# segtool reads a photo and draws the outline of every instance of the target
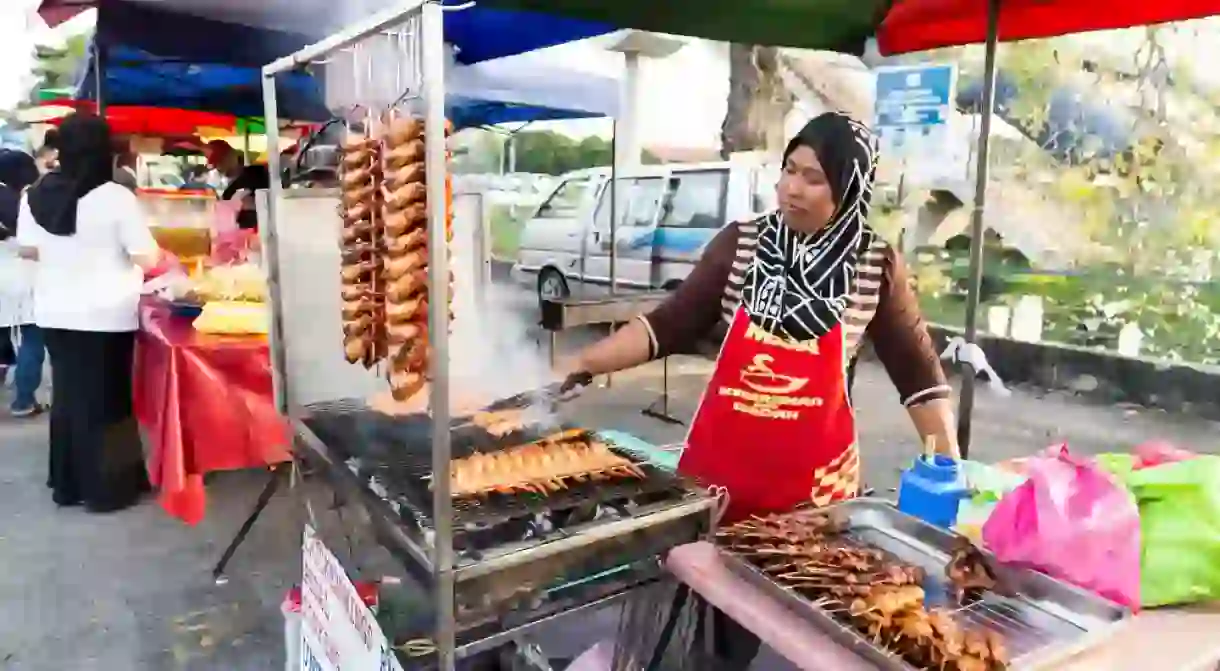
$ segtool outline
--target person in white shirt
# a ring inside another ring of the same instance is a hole
[[[36,393],[42,382],[45,353],[41,331],[34,322],[32,276],[34,263],[19,257],[19,247],[15,237],[22,194],[24,190],[39,179],[40,175],[34,159],[23,152],[5,149],[0,151],[0,378],[4,378],[5,366],[13,366],[14,395],[9,411],[15,417],[30,417],[43,413],[46,408],[38,402]],[[18,344],[13,350],[13,341]]]
[[[145,270],[156,266],[160,254],[133,192],[113,182],[113,154],[109,126],[99,117],[78,113],[65,118],[59,129],[59,166],[28,190],[20,206],[17,240],[23,256],[36,261],[34,280],[34,317],[45,338],[52,369],[52,398],[50,416],[50,472],[48,482],[57,505],[85,505],[89,511],[108,512],[132,506],[149,487],[138,430],[132,411],[132,370],[139,301]]]

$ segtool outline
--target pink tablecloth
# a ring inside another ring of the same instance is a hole
[[[146,298],[141,305],[141,329],[138,335],[134,381],[135,410],[149,440],[148,469],[153,486],[158,487],[160,504],[172,515],[192,525],[204,517],[206,501],[202,477],[209,472],[261,467],[290,460],[289,429],[274,407],[268,348],[265,338],[211,336],[194,331],[188,319],[174,316],[165,302]]]
[[[866,671],[876,669],[873,665],[839,645],[818,629],[795,615],[783,605],[770,599],[730,571],[722,561],[715,547],[701,541],[671,550],[666,564],[669,571],[706,600],[752,632],[778,653],[800,668],[809,671]],[[1148,610],[1130,622],[1118,635],[1066,661],[1061,661],[1042,668],[1057,671],[1215,671],[1220,657],[1220,603],[1210,608]]]

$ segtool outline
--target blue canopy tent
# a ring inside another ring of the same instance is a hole
[[[262,115],[261,66],[298,49],[311,41],[304,35],[247,26],[197,16],[206,10],[206,2],[191,2],[192,14],[153,8],[150,3],[115,0],[99,6],[97,30],[86,67],[76,89],[77,99],[98,99],[97,74],[102,71],[101,100],[107,104],[190,108],[252,117]],[[457,63],[464,64],[506,56],[610,31],[609,27],[527,13],[474,8],[446,13],[446,29]],[[277,96],[283,117],[301,121],[323,121],[331,116],[324,104],[319,82],[304,72],[277,78]],[[466,99],[454,101],[454,117],[468,119],[471,124],[590,116],[589,111],[488,103]]]

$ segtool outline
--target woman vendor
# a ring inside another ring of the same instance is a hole
[[[900,256],[867,225],[876,163],[876,139],[866,127],[839,113],[826,113],[810,121],[787,145],[777,189],[779,209],[752,221],[728,225],[710,243],[688,278],[661,306],[586,349],[564,366],[570,383],[696,348],[698,342],[711,337],[721,342],[716,365],[691,425],[678,470],[728,494],[727,519],[786,510],[807,502],[823,505],[859,494],[860,472],[854,416],[848,395],[849,371],[866,336],[871,342],[923,441],[934,440],[938,451],[956,455],[950,390],[922,318]],[[748,664],[758,641],[726,631],[733,643],[720,653]]]

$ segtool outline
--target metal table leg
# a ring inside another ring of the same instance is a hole
[[[212,571],[213,578],[217,584],[223,584],[227,582],[227,578],[224,574],[228,564],[238,548],[245,540],[256,521],[260,516],[280,486],[283,476],[279,467],[273,465],[270,469],[269,476],[265,486],[260,494],[252,511],[226,549]]]
[[[663,375],[662,382],[663,386],[661,396],[640,412],[644,415],[669,424],[680,425],[685,425],[684,421],[671,415],[669,411],[669,380],[668,357],[662,359],[663,369]]]

